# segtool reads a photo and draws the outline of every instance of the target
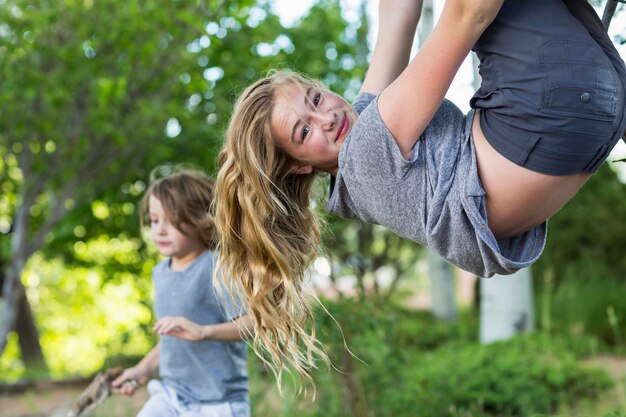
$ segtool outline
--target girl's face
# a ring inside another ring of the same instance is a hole
[[[204,251],[204,247],[197,233],[189,228],[185,225],[181,225],[186,234],[184,234],[172,224],[164,210],[160,200],[153,195],[150,195],[148,204],[149,210],[148,214],[149,218],[152,238],[162,256],[172,258],[171,266],[174,270],[176,266],[183,267],[192,262],[198,255]]]
[[[350,105],[342,98],[330,92],[323,92],[316,88],[294,83],[290,83],[283,86],[277,94],[276,102],[272,114],[272,130],[275,136],[276,144],[299,163],[294,168],[294,172],[304,174],[310,173],[315,169],[326,171],[334,175],[337,171],[339,152],[344,141],[356,121],[356,113]]]

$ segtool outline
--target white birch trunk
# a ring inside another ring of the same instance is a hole
[[[532,281],[530,268],[526,268],[507,276],[496,275],[491,278],[481,278],[480,284],[481,288],[480,309],[480,341],[484,344],[507,339],[517,334],[534,331],[534,323]]]
[[[454,321],[458,319],[458,312],[456,300],[454,271],[452,266],[431,249],[428,248],[427,253],[430,281],[431,305],[431,313],[438,319],[448,321]]]

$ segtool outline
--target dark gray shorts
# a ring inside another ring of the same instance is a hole
[[[595,172],[606,158],[626,128],[626,67],[605,31],[596,13],[586,0],[505,0],[503,7],[493,23],[484,33],[474,47],[480,61],[481,86],[469,103],[474,108],[481,109],[480,118],[481,127],[489,143],[500,153],[511,161],[534,171],[557,175]]]

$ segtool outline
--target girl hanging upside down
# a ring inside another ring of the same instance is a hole
[[[384,225],[399,235],[430,246],[451,263],[484,277],[514,272],[535,262],[544,249],[548,218],[558,211],[601,165],[626,128],[625,106],[626,68],[587,0],[447,0],[438,23],[416,57],[408,64],[412,42],[421,11],[421,0],[380,0],[379,32],[368,73],[352,106],[314,81],[293,72],[279,71],[250,85],[237,100],[221,153],[214,204],[223,276],[236,277],[230,287],[245,296],[256,323],[256,339],[270,352],[279,369],[286,361],[304,376],[313,362],[299,344],[309,353],[317,349],[314,333],[307,332],[311,309],[303,290],[303,273],[318,253],[320,236],[318,222],[310,206],[310,190],[317,172],[331,173],[331,187],[327,210],[344,217]],[[471,100],[472,110],[466,115],[444,97],[457,70],[471,49],[479,55],[482,84]]]

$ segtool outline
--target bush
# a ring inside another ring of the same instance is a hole
[[[477,333],[477,319],[467,315],[457,324],[438,323],[427,315],[366,299],[362,301],[348,300],[327,304],[329,310],[341,324],[348,345],[355,356],[348,354],[344,348],[341,333],[331,319],[323,313],[318,319],[318,324],[339,372],[318,371],[315,375],[319,394],[312,408],[308,406],[306,415],[330,417],[351,416],[401,417],[460,416],[524,416],[540,413],[554,412],[563,404],[571,405],[582,399],[593,398],[613,385],[608,375],[602,371],[583,368],[576,363],[576,356],[567,348],[570,339],[539,334],[515,338],[485,346],[480,345],[474,340]]]
[[[473,415],[524,416],[536,412],[555,412],[561,404],[573,404],[582,398],[593,398],[613,385],[609,376],[602,371],[585,369],[579,366],[572,355],[563,350],[554,350],[554,345],[547,348],[542,335],[520,336],[504,342],[495,343],[487,346],[473,345],[457,349],[446,348],[416,358],[412,364],[407,364],[398,379],[404,389],[390,392],[384,399],[391,407],[388,412],[380,415],[455,416],[473,410]]]
[[[543,294],[539,296],[538,300],[550,297],[548,305],[539,305],[540,317],[550,316],[551,327],[557,328],[574,336],[578,336],[582,334],[591,334],[605,344],[619,347],[624,345],[626,333],[626,296],[626,283],[623,279],[617,280],[611,279],[601,273],[602,268],[597,268],[595,273],[584,274],[580,269],[577,273],[571,270],[557,288],[549,289],[544,287]],[[590,260],[589,264],[594,265]]]

